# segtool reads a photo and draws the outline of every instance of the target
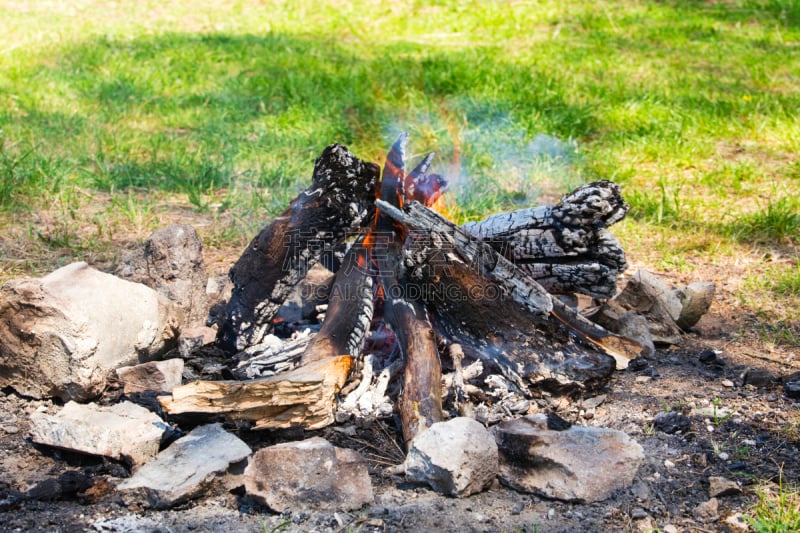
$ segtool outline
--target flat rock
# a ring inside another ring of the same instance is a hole
[[[171,507],[202,494],[218,477],[226,472],[231,464],[242,461],[251,454],[250,448],[236,436],[224,430],[220,424],[211,424],[198,427],[173,443],[149,462],[137,470],[132,477],[126,480],[117,487],[122,492],[126,502],[137,502],[152,508],[162,509]]]
[[[563,431],[547,430],[547,415],[537,414],[501,423],[492,429],[499,449],[500,464],[499,477],[501,482],[516,490],[534,493],[545,497],[578,502],[596,502],[610,497],[614,492],[631,484],[638,469],[644,460],[643,448],[623,432],[602,428],[587,427],[574,425]]]
[[[84,263],[72,263],[42,278],[22,278],[7,282],[0,290],[0,388],[10,386],[22,395],[37,398],[57,396],[64,401],[74,400],[83,401],[99,396],[111,374],[119,366],[131,365],[154,359],[174,345],[182,314],[179,309],[148,287],[97,271]]]
[[[631,311],[629,311],[620,316],[615,333],[631,339],[642,345],[643,349],[641,355],[648,358],[655,355],[655,348],[654,343],[647,320],[643,316]]]
[[[120,277],[146,285],[164,296],[183,310],[184,318],[182,328],[204,325],[208,314],[206,291],[208,279],[202,252],[202,243],[193,226],[182,224],[171,224],[154,232],[146,241],[143,248],[135,251],[122,261],[116,273]]]
[[[742,490],[736,482],[723,477],[711,476],[709,479],[709,493],[710,497],[714,498],[726,496],[730,496],[742,494]]]
[[[444,422],[436,423],[413,439],[405,464],[406,476],[417,482],[430,485],[436,491],[450,496],[463,497],[480,492],[488,487],[496,477],[498,466],[498,452],[497,445],[493,437],[482,424],[471,418],[460,417]]]
[[[711,282],[696,282],[688,285],[681,290],[676,291],[676,295],[680,301],[681,307],[679,314],[676,320],[677,325],[682,329],[687,330],[693,326],[699,321],[701,317],[707,313],[713,301],[716,289],[715,283]]]
[[[136,392],[153,391],[160,392],[164,391],[169,392],[174,388],[182,384],[182,375],[184,367],[184,360],[175,358],[162,361],[153,361],[133,366],[120,367],[116,370],[117,376],[123,387],[123,393],[128,394]]]
[[[167,426],[157,415],[140,406],[130,402],[123,402],[110,406],[99,406],[93,403],[84,405],[69,401],[55,416],[37,411],[30,415],[32,440],[37,443],[127,461],[134,465],[143,464],[157,454],[162,436]]]
[[[261,449],[252,456],[244,475],[245,487],[248,494],[277,512],[283,512],[292,508],[310,508],[333,511],[359,509],[362,505],[373,502],[374,497],[366,461],[358,452],[350,449],[337,448],[323,438],[315,437],[304,441],[284,443]]]

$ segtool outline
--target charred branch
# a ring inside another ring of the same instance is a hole
[[[251,381],[199,381],[173,389],[171,396],[159,396],[159,402],[168,414],[194,414],[221,415],[229,420],[251,422],[254,429],[273,429],[293,427],[302,427],[308,429],[318,429],[334,422],[335,396],[344,384],[351,369],[353,357],[348,356],[326,358],[275,376]]]

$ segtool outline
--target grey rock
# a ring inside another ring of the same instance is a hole
[[[716,289],[715,283],[711,282],[696,282],[688,285],[680,291],[676,291],[676,295],[679,299],[681,303],[681,309],[679,315],[676,320],[677,325],[686,331],[693,326],[699,321],[701,317],[707,313],[712,303]]]
[[[709,495],[713,498],[736,495],[742,494],[742,490],[736,482],[723,477],[711,476],[709,479]]]
[[[643,481],[639,481],[631,486],[630,490],[632,495],[637,498],[643,501],[648,501],[651,497],[651,491],[649,486],[647,482]]]
[[[625,309],[641,315],[646,318],[652,339],[654,343],[669,344],[679,344],[681,337],[681,330],[676,323],[680,315],[682,305],[675,293],[653,274],[645,270],[639,270],[628,282],[620,293],[612,300],[613,304],[620,305]]]
[[[655,347],[648,323],[645,317],[629,310],[628,312],[619,317],[617,328],[614,332],[638,342],[643,348],[641,356],[648,358],[655,356]]]
[[[614,492],[631,484],[638,469],[644,460],[643,448],[623,432],[601,428],[578,426],[574,425],[565,431],[547,430],[547,417],[541,413],[501,423],[493,429],[500,454],[499,478],[502,483],[517,490],[534,493],[545,497],[578,502],[596,502],[610,497]]]
[[[116,274],[122,278],[149,286],[181,308],[184,313],[183,328],[204,325],[208,314],[206,292],[208,278],[202,254],[202,243],[195,229],[188,225],[172,224],[154,232],[146,241],[143,248],[132,252],[118,267]]]
[[[641,520],[646,518],[649,516],[645,510],[639,507],[635,507],[631,512],[631,515],[630,515],[633,520]]]
[[[678,431],[685,432],[691,429],[691,419],[679,412],[672,411],[668,413],[660,413],[654,417],[653,422],[654,428],[665,433],[672,434],[678,432]]]
[[[303,280],[286,300],[276,316],[276,318],[290,323],[299,322],[312,318],[316,313],[316,306],[327,303],[335,274],[319,263],[310,268]]]
[[[154,359],[174,345],[182,314],[179,309],[148,287],[97,271],[84,263],[72,263],[40,279],[26,278],[9,281],[0,290],[0,388],[10,386],[21,394],[36,398],[56,396],[64,400],[88,400],[100,394],[106,385],[107,379],[116,368]]]
[[[164,391],[169,392],[175,387],[181,385],[184,366],[184,360],[175,358],[162,361],[153,361],[133,366],[120,367],[116,370],[117,376],[123,387],[123,393],[128,394],[136,392],[153,391],[160,392]]]
[[[231,464],[242,461],[251,454],[250,448],[237,437],[226,431],[217,423],[196,428],[186,435],[173,443],[149,462],[137,470],[132,477],[126,480],[117,487],[122,492],[125,501],[131,503],[140,503],[152,508],[161,509],[168,508],[186,501],[203,493],[215,480],[226,472]]]
[[[255,453],[245,471],[244,477],[247,494],[279,513],[295,507],[334,511],[356,509],[373,501],[374,496],[366,462],[358,452],[348,449],[337,448],[323,438],[315,437],[304,441],[284,443],[262,449]]]
[[[718,501],[715,497],[698,505],[692,512],[693,516],[698,520],[702,522],[712,522],[718,520],[719,516],[718,505]]]
[[[493,437],[482,424],[471,418],[460,417],[444,422],[439,422],[414,437],[405,464],[406,476],[417,482],[430,485],[436,491],[450,496],[463,497],[477,493],[489,487],[495,478],[498,470],[498,452],[497,445]]]
[[[143,464],[157,454],[162,436],[167,426],[159,417],[141,406],[128,402],[123,402],[110,406],[99,406],[93,403],[84,405],[69,401],[55,416],[38,411],[30,415],[32,440],[37,443],[80,452],[125,460],[135,465]]]

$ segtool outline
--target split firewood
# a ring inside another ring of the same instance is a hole
[[[324,322],[318,334],[313,338],[303,354],[301,364],[304,365],[322,358],[345,354],[356,356],[361,353],[373,317],[373,289],[372,276],[368,266],[367,251],[360,238],[348,251],[337,273],[333,284]]]
[[[577,292],[600,298],[609,298],[615,295],[617,276],[627,268],[624,252],[616,239],[605,228],[623,219],[629,208],[622,198],[618,184],[607,181],[600,181],[584,185],[567,195],[555,206],[543,206],[494,215],[478,222],[464,224],[462,228],[472,235],[489,244],[550,292],[556,294]]]
[[[232,421],[243,421],[253,423],[253,429],[273,429],[293,427],[302,427],[306,429],[318,429],[334,423],[335,397],[345,382],[351,369],[353,358],[348,355],[328,357],[275,376],[249,381],[200,381],[174,388],[171,395],[159,397],[159,402],[168,414],[190,414],[222,415]]]
[[[256,236],[230,271],[230,277],[234,285],[231,297],[219,320],[218,346],[232,352],[242,350],[259,342],[271,329],[271,321],[288,295],[325,252],[330,252],[350,234],[371,220],[375,190],[379,169],[375,164],[362,162],[342,145],[330,145],[316,161],[311,186],[292,201],[288,209],[267,226]]]
[[[437,332],[450,341],[460,343],[468,354],[495,368],[524,392],[530,385],[562,391],[577,388],[593,388],[605,384],[616,365],[614,358],[575,343],[576,336],[603,351],[628,361],[638,355],[639,344],[610,333],[580,317],[576,312],[554,300],[539,284],[493,249],[433,211],[417,203],[412,203],[403,211],[378,200],[378,209],[410,229],[404,248],[405,276],[416,281],[432,314]]]

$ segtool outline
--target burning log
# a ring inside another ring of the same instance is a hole
[[[618,184],[607,181],[599,181],[582,186],[566,196],[554,207],[545,206],[494,215],[479,222],[469,223],[462,226],[465,231],[490,245],[551,293],[561,294],[578,292],[599,298],[610,298],[615,294],[617,276],[627,268],[624,252],[617,241],[605,228],[623,219],[629,208],[622,198]]]
[[[318,334],[313,338],[303,354],[300,364],[304,365],[322,358],[346,354],[357,356],[361,351],[372,320],[373,312],[373,287],[371,274],[367,265],[367,251],[360,240],[351,247],[345,257],[334,281],[325,320]]]
[[[286,298],[325,251],[333,250],[345,237],[371,219],[373,208],[374,190],[379,171],[377,165],[362,162],[342,145],[330,145],[316,161],[311,186],[293,200],[287,210],[266,227],[256,236],[230,271],[230,277],[234,285],[231,297],[219,320],[218,345],[228,351],[239,351],[258,343],[270,330],[271,321]]]
[[[548,294],[540,285],[485,243],[470,235],[432,210],[415,202],[402,211],[379,200],[377,208],[411,230],[404,246],[404,264],[407,276],[415,280],[433,314],[436,330],[447,340],[460,343],[470,355],[494,367],[525,392],[529,383],[545,388],[560,390],[595,387],[606,382],[614,368],[635,357],[641,348],[637,343],[610,333],[591,323]],[[575,342],[575,335],[614,357],[586,349]],[[615,364],[615,357],[622,362]]]
[[[398,404],[404,442],[408,446],[417,434],[443,419],[441,384],[442,373],[435,335],[422,302],[408,297],[408,287],[399,279],[404,228],[394,224],[391,218],[380,213],[375,225],[376,235],[370,235],[373,246],[373,258],[377,266],[384,297],[384,315],[396,336],[405,359],[403,392]],[[423,196],[429,192],[431,197],[443,189],[443,182],[439,178],[427,176],[427,171],[433,156],[429,155],[409,175],[405,174],[405,146],[407,135],[403,134],[395,143],[388,154],[382,177],[381,196],[392,206],[402,206],[407,197]],[[381,241],[384,246],[379,250],[374,249],[376,241]]]

